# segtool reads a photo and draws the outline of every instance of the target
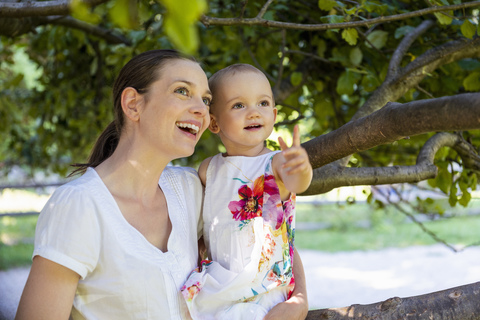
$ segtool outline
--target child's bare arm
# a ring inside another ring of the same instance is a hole
[[[308,304],[305,274],[303,264],[296,249],[295,248],[293,262],[293,271],[295,278],[295,288],[290,298],[286,301],[277,305],[269,311],[264,320],[275,319],[286,319],[290,320],[295,319],[301,320],[305,319],[308,313]]]
[[[203,186],[207,185],[206,184],[206,174],[208,166],[212,158],[213,157],[209,157],[209,158],[204,159],[200,165],[198,170],[198,174],[202,183]]]
[[[306,151],[300,144],[300,138],[298,125],[295,125],[293,133],[293,142],[291,147],[288,147],[282,138],[279,138],[279,142],[282,152],[275,155],[273,161],[273,167],[282,199],[285,200],[285,194],[287,197],[290,192],[296,193],[300,193],[306,190],[309,186],[311,182],[313,174],[313,170],[308,158],[308,155]],[[282,183],[278,183],[279,179]]]

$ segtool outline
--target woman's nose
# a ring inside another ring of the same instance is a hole
[[[199,115],[204,116],[208,114],[209,107],[206,105],[203,98],[200,98],[195,100],[195,104],[190,108],[191,112]]]

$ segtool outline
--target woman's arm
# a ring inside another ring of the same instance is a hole
[[[301,320],[305,319],[308,313],[308,301],[307,297],[305,273],[304,271],[303,264],[295,247],[294,252],[293,269],[295,280],[295,287],[290,299],[277,305],[269,311],[264,320],[277,319],[288,319]]]
[[[39,319],[64,320],[68,319],[70,315],[77,286],[80,277],[77,273],[65,267],[40,256],[35,256],[32,265],[19,305],[15,319],[18,320],[26,319],[31,320]]]

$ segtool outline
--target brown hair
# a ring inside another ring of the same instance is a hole
[[[125,123],[124,113],[121,104],[121,95],[125,88],[131,87],[137,90],[141,94],[146,94],[146,99],[148,99],[148,92],[151,84],[158,80],[161,75],[161,70],[167,61],[178,59],[185,59],[195,61],[193,58],[184,56],[174,50],[151,50],[142,53],[132,58],[121,70],[113,85],[114,119],[101,134],[97,140],[92,150],[87,163],[77,164],[71,165],[77,168],[68,176],[86,172],[87,167],[96,167],[112,155],[116,148]]]
[[[225,77],[234,75],[238,72],[247,72],[245,71],[255,72],[261,74],[265,76],[265,74],[261,71],[255,67],[249,64],[237,63],[238,64],[233,64],[226,67],[218,71],[212,75],[209,79],[209,87],[212,93],[213,98],[212,102],[210,106],[210,113],[212,113],[214,107],[215,101],[215,95],[219,87],[225,78]]]

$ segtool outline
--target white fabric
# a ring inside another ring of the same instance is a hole
[[[267,312],[277,304],[286,300],[293,289],[293,272],[292,267],[295,194],[283,204],[271,168],[274,152],[256,157],[224,157],[220,154],[212,158],[207,169],[205,195],[203,214],[204,224],[204,236],[210,261],[203,262],[201,267],[192,272],[182,290],[193,319],[221,319],[238,320],[263,319]]]
[[[197,264],[198,255],[197,243],[201,230],[200,214],[202,203],[202,186],[195,170],[187,168],[167,167],[162,173],[159,183],[166,197],[172,229],[168,242],[168,251],[164,253],[147,241],[145,237],[125,220],[114,199],[94,169],[89,168],[84,175],[57,189],[46,204],[39,217],[36,230],[34,256],[38,255],[71,269],[81,276],[78,286],[71,315],[73,319],[189,319],[188,310],[180,293],[180,289],[189,273]]]

